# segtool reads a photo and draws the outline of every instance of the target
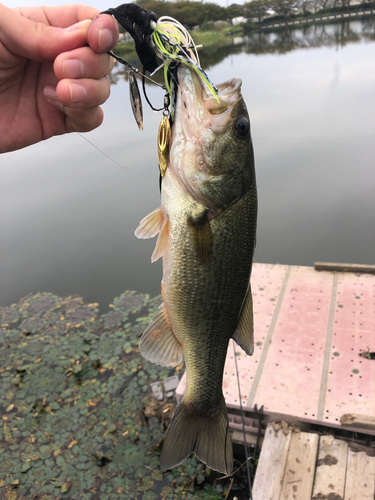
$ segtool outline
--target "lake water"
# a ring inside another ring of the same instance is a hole
[[[255,259],[259,262],[306,265],[321,261],[375,264],[375,24],[373,19],[355,21],[239,38],[226,47],[201,52],[202,64],[215,84],[237,76],[243,80],[243,93],[251,118],[259,197],[259,217]],[[33,291],[49,291],[61,296],[78,293],[91,302],[99,302],[104,311],[113,298],[129,288],[154,295],[160,293],[161,263],[149,263],[155,240],[137,240],[133,233],[139,221],[159,204],[156,136],[161,114],[152,112],[144,101],[144,132],[138,130],[130,109],[127,84],[122,74],[114,75],[111,98],[104,106],[105,122],[100,128],[83,136],[69,134],[0,157],[0,234],[1,290],[0,305],[7,305]],[[163,92],[155,86],[148,86],[149,97],[156,106],[162,106]]]

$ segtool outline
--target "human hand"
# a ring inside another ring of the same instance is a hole
[[[0,153],[16,150],[57,135],[75,131],[82,132],[94,129],[102,123],[103,113],[99,105],[105,102],[110,93],[110,85],[107,76],[112,70],[114,61],[106,52],[114,47],[118,40],[118,29],[116,21],[110,15],[101,15],[95,18],[99,13],[97,9],[82,5],[70,5],[55,7],[40,7],[9,9],[0,3]]]

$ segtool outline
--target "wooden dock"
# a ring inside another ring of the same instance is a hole
[[[274,420],[281,419],[290,423],[296,422],[348,429],[364,433],[375,435],[375,426],[364,429],[361,425],[341,423],[341,418],[345,413],[371,418],[375,413],[375,275],[365,272],[318,271],[311,267],[261,264],[254,264],[251,280],[254,304],[255,352],[250,358],[234,342],[230,342],[224,373],[223,390],[227,405],[232,429],[238,431],[241,427],[239,416],[240,403],[234,355],[237,360],[240,382],[242,404],[246,413],[247,430],[256,434],[259,425],[257,409],[262,408],[263,425]],[[177,398],[182,399],[186,382],[184,375],[177,389]]]
[[[252,492],[254,500],[373,500],[375,496],[375,450],[370,448],[361,450],[357,449],[347,442],[336,438],[331,435],[322,435],[306,432],[294,432],[289,428],[277,428],[272,424],[268,424],[258,465]]]

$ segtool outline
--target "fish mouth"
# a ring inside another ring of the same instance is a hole
[[[236,108],[236,104],[242,101],[241,89],[242,81],[238,78],[234,78],[222,83],[217,86],[217,93],[215,97],[194,69],[184,64],[180,64],[177,73],[178,84],[176,108],[176,116],[180,116],[185,122],[187,118],[194,126],[209,127],[215,134],[219,133],[227,128]]]
[[[225,111],[230,107],[234,106],[238,102],[242,99],[241,90],[242,82],[240,78],[234,78],[217,86],[217,99],[215,99],[211,92],[204,86],[204,90],[207,96],[207,108],[210,113],[214,115],[223,113]]]

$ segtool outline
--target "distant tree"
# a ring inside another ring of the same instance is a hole
[[[205,21],[226,20],[227,18],[226,9],[213,2],[208,2],[208,3],[200,4],[203,8],[205,15]]]
[[[301,0],[299,6],[302,10],[304,15],[305,15],[314,10],[314,4],[312,0]]]
[[[252,1],[245,3],[243,7],[245,17],[250,18],[257,18],[260,23],[265,15],[268,9],[270,9],[273,4],[272,0],[252,0]]]
[[[243,5],[233,4],[232,4],[224,10],[226,10],[226,15],[227,19],[232,19],[237,17],[244,16],[244,10]]]
[[[325,9],[329,3],[331,1],[329,0],[315,0],[317,4],[317,7],[321,9]]]
[[[314,13],[315,13],[320,9],[319,0],[312,0],[312,5]]]
[[[162,0],[138,0],[137,3],[146,9],[151,10],[156,13],[158,17],[163,16],[170,16],[175,18],[183,24],[191,28],[196,25],[200,25],[204,22],[210,21],[223,20],[227,19],[226,9],[213,2],[204,3],[196,1],[183,0],[179,0],[175,2],[170,2]]]
[[[174,4],[173,12],[171,15],[178,20],[183,24],[191,28],[193,26],[202,24],[206,18],[205,12],[203,8],[202,10],[203,5],[199,2],[192,2],[181,0]]]
[[[272,7],[275,12],[279,15],[285,17],[292,13],[294,8],[298,7],[298,1],[296,0],[273,0],[272,3]]]

